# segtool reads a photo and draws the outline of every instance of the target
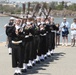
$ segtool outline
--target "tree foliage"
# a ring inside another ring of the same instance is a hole
[[[63,5],[57,5],[56,8],[56,10],[63,10]]]
[[[53,2],[55,1],[51,2],[48,2],[50,3],[44,2],[40,2],[42,3],[36,2],[32,2],[27,5],[31,6],[32,4],[32,8],[29,10],[34,10],[38,12],[39,8],[40,10],[40,5],[43,4],[43,8],[48,9],[51,7],[53,11],[54,10],[63,10],[63,8],[67,9],[68,10],[76,11],[76,3],[72,3],[72,4],[68,6],[66,2],[63,1],[58,3],[59,2]],[[0,12],[4,12],[8,13],[9,12],[14,14],[15,13],[20,13],[22,9],[22,7],[17,7],[19,6],[15,7],[11,7],[7,5],[4,6],[0,5]],[[66,6],[65,7],[65,5],[66,5]]]
[[[21,12],[21,8],[19,7],[11,7],[7,5],[3,6],[0,6],[0,12],[13,13],[11,14],[20,13]]]
[[[73,4],[67,7],[68,10],[71,10],[76,11],[76,3]]]

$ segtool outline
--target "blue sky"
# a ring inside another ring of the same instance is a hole
[[[11,1],[15,1],[19,2],[23,2],[27,1],[25,2],[32,1],[40,1],[38,2],[43,1],[47,1],[45,2],[54,1],[70,1],[74,3],[75,2],[76,4],[76,0],[8,0]]]

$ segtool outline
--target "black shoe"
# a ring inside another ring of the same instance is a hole
[[[35,63],[31,64],[34,66],[35,66]]]
[[[12,53],[9,53],[9,55],[12,55]]]
[[[37,64],[40,64],[40,61],[36,61]]]
[[[27,66],[28,69],[32,69],[32,66]]]
[[[46,55],[49,57],[51,57],[51,55]]]
[[[21,71],[22,73],[26,73],[27,71],[27,69],[22,69]]]
[[[20,73],[18,73],[18,75],[23,75]]]
[[[54,56],[54,53],[51,53],[51,56]]]
[[[40,59],[40,61],[44,62],[44,59]]]
[[[45,57],[43,58],[47,59],[47,57]]]
[[[18,73],[14,73],[14,75],[18,75]]]

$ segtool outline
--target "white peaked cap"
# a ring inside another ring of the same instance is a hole
[[[14,20],[15,18],[14,17],[10,17],[10,20]]]
[[[31,23],[32,22],[27,22],[27,25],[30,25]]]
[[[25,17],[24,15],[24,19],[27,19],[26,15]]]
[[[41,18],[47,18],[45,16],[41,16]]]
[[[20,18],[23,18],[23,15],[21,15]]]
[[[39,21],[38,26],[41,24]]]
[[[45,22],[41,22],[42,25],[46,23]]]
[[[48,18],[55,18],[52,16],[48,16]]]
[[[32,15],[28,15],[28,18],[32,18]]]
[[[66,19],[66,17],[65,17],[62,19]]]
[[[39,16],[36,17],[37,19],[42,17]]]

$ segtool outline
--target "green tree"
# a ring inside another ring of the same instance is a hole
[[[76,11],[76,3],[74,3],[66,8],[69,10],[71,10]]]
[[[7,5],[3,6],[0,6],[0,12],[13,13],[11,14],[20,13],[21,12],[21,8],[19,7],[11,7]]]
[[[63,10],[63,5],[57,5],[56,8],[56,10]]]

